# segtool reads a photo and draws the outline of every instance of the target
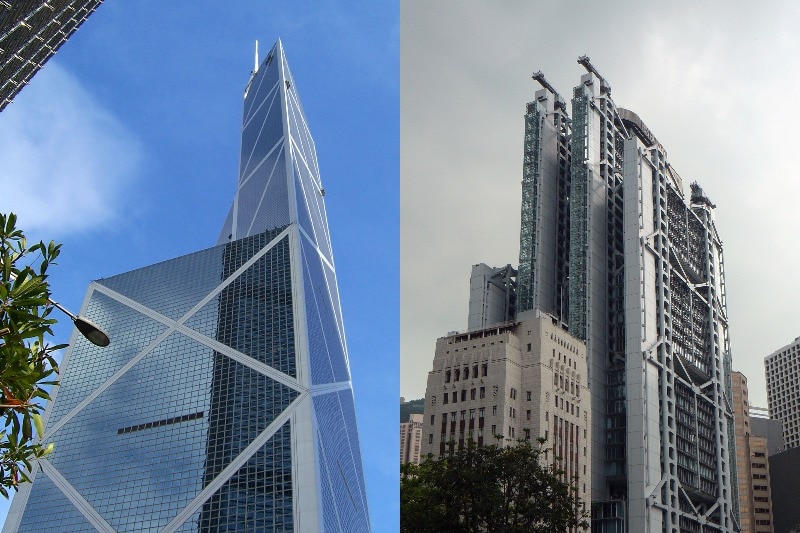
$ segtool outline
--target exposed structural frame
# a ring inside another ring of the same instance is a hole
[[[644,464],[646,477],[629,484],[629,509],[644,509],[649,519],[644,524],[657,528],[659,513],[667,532],[702,527],[702,531],[732,531],[738,523],[738,506],[730,380],[730,351],[727,327],[722,247],[713,219],[713,208],[694,183],[688,207],[673,178],[662,147],[644,145],[635,138],[626,141],[625,204],[639,206],[639,212],[626,211],[626,284],[640,289],[626,293],[625,305],[632,322],[628,327],[626,375],[629,434],[645,436],[628,443],[628,465]]]
[[[520,239],[520,246],[517,299],[517,311],[522,312],[534,309],[539,309],[557,316],[567,316],[567,282],[569,275],[569,214],[568,199],[570,192],[570,123],[564,100],[547,81],[541,72],[535,72],[532,77],[544,87],[536,92],[535,100],[526,105]]]
[[[535,307],[548,310],[568,325],[569,332],[586,342],[592,402],[592,466],[593,526],[598,530],[662,532],[725,532],[738,530],[738,507],[730,375],[731,361],[725,298],[723,250],[714,219],[714,205],[696,183],[686,197],[681,178],[669,163],[665,149],[635,112],[617,107],[611,97],[611,87],[585,55],[577,60],[587,71],[573,91],[570,119],[559,95],[539,71],[532,77],[543,87],[526,107],[518,300],[520,312]]]
[[[18,93],[78,28],[97,8],[104,0],[1,0],[0,8],[0,112],[10,103]]]

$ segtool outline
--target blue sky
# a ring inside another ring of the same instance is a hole
[[[254,40],[259,40],[260,59],[280,36],[316,145],[322,177],[348,342],[371,515],[375,533],[398,531],[397,404],[398,400],[399,248],[399,27],[397,2],[289,2],[241,1],[236,3],[125,1],[104,3],[0,116],[0,212],[15,211],[29,238],[63,242],[62,256],[51,277],[54,298],[73,310],[80,309],[88,282],[214,245],[234,194],[237,175],[242,94],[253,64]],[[57,343],[69,338],[69,320],[55,328]],[[7,511],[0,500],[0,522]]]

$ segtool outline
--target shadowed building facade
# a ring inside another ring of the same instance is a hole
[[[114,341],[107,349],[96,348],[75,334],[62,366],[62,381],[46,414],[46,441],[55,442],[55,451],[42,465],[33,482],[16,497],[4,531],[301,532],[370,530],[343,323],[315,149],[280,40],[253,73],[245,91],[239,180],[235,197],[216,247],[91,283],[82,312],[106,328]]]

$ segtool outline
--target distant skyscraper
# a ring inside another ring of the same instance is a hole
[[[62,383],[46,413],[46,441],[55,442],[55,452],[43,462],[32,486],[25,486],[15,500],[4,531],[298,532],[370,530],[344,332],[315,147],[279,40],[251,77],[245,92],[238,190],[216,247],[91,283],[83,312],[108,330],[114,341],[103,350],[74,335],[62,366]]]
[[[564,102],[539,72],[533,76],[543,87],[526,109],[525,149],[518,301],[520,311],[533,306],[551,310],[567,325],[571,334],[586,342],[593,417],[592,469],[594,508],[593,519],[595,531],[734,531],[737,518],[736,476],[727,324],[722,246],[714,220],[714,206],[695,183],[686,197],[681,178],[669,163],[665,149],[635,113],[617,107],[611,97],[611,87],[584,56],[578,60],[588,71],[573,92],[571,117],[567,117]]]
[[[772,499],[770,489],[770,477],[769,464],[767,459],[768,441],[767,437],[756,432],[749,413],[750,407],[746,376],[739,372],[732,372],[733,407],[736,442],[736,454],[740,523],[742,533],[773,533]]]
[[[423,429],[423,414],[413,413],[409,417],[409,421],[400,423],[400,464],[412,463],[419,464],[421,459],[421,452]]]
[[[5,108],[46,62],[102,2],[102,0],[16,0],[0,2],[0,111]]]
[[[770,418],[780,420],[783,425],[783,432],[786,449],[800,446],[800,392],[797,385],[800,380],[800,336],[791,343],[777,350],[765,358],[768,405]]]

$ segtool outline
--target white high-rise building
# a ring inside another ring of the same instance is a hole
[[[544,373],[549,348],[525,337],[529,332],[524,319],[531,310],[549,313],[555,329],[569,331],[569,346],[579,346],[592,405],[583,396],[579,411],[591,417],[578,423],[590,442],[579,441],[578,449],[588,448],[589,457],[578,465],[591,468],[592,530],[600,533],[665,532],[732,532],[738,530],[738,499],[729,343],[722,244],[715,222],[714,205],[695,182],[688,195],[663,146],[635,112],[616,107],[609,85],[585,56],[577,60],[587,71],[572,92],[571,109],[539,71],[532,77],[543,86],[526,106],[519,261],[516,297],[517,320],[499,320],[496,303],[501,293],[486,285],[482,295],[471,297],[469,330],[439,339],[426,394],[426,435],[423,452],[441,453],[470,439],[485,443],[495,432],[510,438],[547,436],[548,425],[519,417],[518,390],[549,404],[547,381],[525,375],[527,351],[539,346],[543,359],[537,363]],[[537,416],[551,417],[555,414],[546,409]]]
[[[800,384],[800,341],[800,336],[791,343],[777,350],[765,358],[769,418],[780,420],[783,425],[783,436],[786,449],[800,446]]]
[[[533,75],[542,87],[526,108],[518,292],[518,309],[541,308],[555,314],[573,336],[586,343],[589,384],[592,400],[592,464],[593,530],[598,532],[681,531],[725,532],[737,529],[738,504],[731,400],[730,361],[722,247],[714,216],[714,205],[696,183],[687,195],[680,176],[669,162],[666,150],[636,113],[616,106],[609,85],[585,56],[577,60],[587,71],[573,91],[569,116],[563,100],[540,72]]]

